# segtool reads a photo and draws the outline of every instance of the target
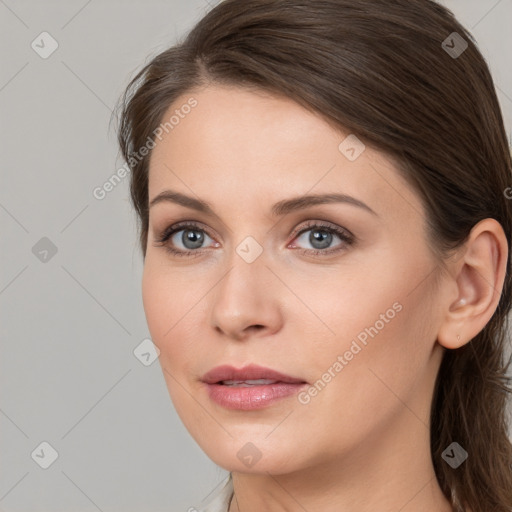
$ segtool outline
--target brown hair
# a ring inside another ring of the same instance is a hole
[[[503,191],[511,186],[512,164],[502,116],[489,69],[471,34],[457,21],[449,10],[430,0],[225,0],[201,19],[184,40],[153,58],[130,82],[118,105],[121,110],[118,137],[122,154],[131,167],[131,197],[140,222],[140,244],[145,258],[148,230],[148,169],[150,154],[138,160],[132,156],[154,136],[166,110],[178,96],[210,83],[250,86],[289,97],[323,116],[327,121],[391,156],[398,164],[399,171],[419,195],[427,212],[429,241],[443,271],[443,258],[465,242],[473,226],[484,218],[495,218],[501,225],[511,248],[512,208]],[[439,484],[456,511],[487,512],[510,512],[512,508],[512,447],[508,435],[507,400],[511,391],[506,356],[508,318],[512,297],[511,255],[509,250],[504,286],[497,309],[485,328],[467,344],[456,350],[446,350],[437,379],[431,409],[431,455]],[[442,452],[455,440],[470,454],[462,465],[453,470],[442,458]]]

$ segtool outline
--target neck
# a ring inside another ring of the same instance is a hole
[[[399,510],[403,512],[453,512],[451,505],[442,492],[436,478],[430,454],[429,429],[405,407],[400,429],[392,426],[372,439],[367,440],[349,453],[339,454],[317,464],[289,473],[272,474],[271,470],[260,473],[247,473],[232,471],[234,494],[228,512],[286,512],[300,510],[321,510],[325,512],[373,512],[377,510]]]

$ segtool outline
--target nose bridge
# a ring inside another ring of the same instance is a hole
[[[267,267],[267,259],[261,245],[253,239],[245,239],[235,247],[230,255],[226,257],[226,270],[217,285],[213,295],[212,318],[213,326],[231,336],[239,338],[243,336],[243,331],[249,327],[256,325],[265,327],[273,330],[277,328],[279,321],[279,308],[277,303],[279,300],[271,283],[272,274]]]
[[[225,302],[229,302],[231,298],[235,301],[242,299],[256,302],[264,289],[269,289],[267,284],[269,271],[266,265],[266,259],[261,247],[260,254],[256,254],[256,249],[253,242],[244,241],[234,247],[231,253],[226,259],[226,271],[218,286],[218,293]]]
[[[264,248],[265,240],[265,233],[263,229],[259,228],[257,220],[246,215],[242,215],[236,220],[241,229],[230,232],[230,241],[227,245],[224,257],[226,266],[229,271],[223,280],[227,280],[226,286],[236,291],[239,286],[243,289],[248,287],[253,288],[264,276],[270,272],[266,266],[268,262],[267,252]],[[257,289],[253,289],[253,294],[258,294]]]

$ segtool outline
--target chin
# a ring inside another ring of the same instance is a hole
[[[217,465],[228,471],[245,473],[262,474],[270,473],[275,475],[289,473],[300,469],[301,461],[297,459],[297,443],[289,436],[291,443],[287,446],[279,436],[272,440],[266,439],[267,433],[262,434],[261,431],[255,436],[247,435],[226,439],[224,443],[217,443],[213,446],[200,445],[208,457]]]

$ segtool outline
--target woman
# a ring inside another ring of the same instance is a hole
[[[512,510],[512,451],[505,412],[509,395],[506,319],[511,307],[510,245],[512,232],[511,161],[503,121],[489,69],[473,39],[447,9],[429,0],[225,0],[200,20],[184,41],[153,58],[130,83],[121,101],[119,140],[123,156],[131,167],[131,197],[140,221],[140,242],[144,259],[143,298],[145,313],[174,406],[191,435],[213,462],[231,472],[224,486],[205,510],[237,512],[296,510],[318,511],[440,511],[503,512]]]

